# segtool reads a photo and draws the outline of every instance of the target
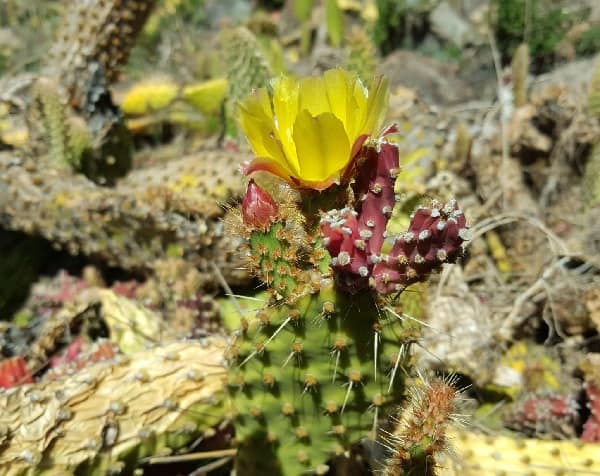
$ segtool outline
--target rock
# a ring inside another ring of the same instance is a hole
[[[454,45],[460,48],[471,42],[475,35],[472,26],[455,10],[446,1],[442,2],[430,13],[429,18],[433,31],[441,38],[450,42]]]
[[[535,78],[531,87],[531,95],[534,97],[539,94],[550,86],[561,86],[566,97],[565,99],[571,100],[578,104],[582,104],[584,100],[587,101],[588,92],[595,65],[600,59],[596,56],[595,58],[578,60],[558,67],[551,71]]]
[[[409,50],[397,50],[386,58],[379,67],[379,72],[384,74],[389,78],[392,91],[399,86],[416,90],[419,97],[429,103],[444,105],[450,105],[468,101],[476,98],[476,94],[465,81],[457,78],[457,66],[440,62],[434,59],[423,56]]]

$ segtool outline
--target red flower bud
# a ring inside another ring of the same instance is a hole
[[[242,210],[243,220],[246,225],[257,228],[266,229],[274,219],[278,212],[278,206],[270,195],[256,184],[254,180],[250,180],[246,193],[242,203]]]

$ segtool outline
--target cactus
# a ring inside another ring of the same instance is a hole
[[[372,431],[377,429],[378,419],[388,413],[392,404],[400,400],[403,390],[402,373],[393,371],[406,363],[408,345],[415,337],[415,331],[390,313],[378,313],[374,302],[367,296],[350,298],[333,288],[333,282],[322,283],[320,290],[297,299],[293,304],[279,305],[273,304],[260,310],[241,332],[233,350],[235,357],[229,383],[232,397],[236,405],[236,437],[240,444],[237,464],[241,474],[283,474],[296,475],[312,470],[320,474],[330,457],[343,454],[350,445],[372,435]],[[270,457],[256,459],[256,445],[269,448]]]
[[[438,459],[438,476],[486,476],[528,474],[539,476],[573,475],[590,476],[597,474],[600,468],[600,444],[584,443],[580,441],[558,440],[554,441],[528,438],[519,438],[502,435],[493,436],[472,431],[458,430],[454,428],[449,431],[448,438],[451,443],[452,451]]]
[[[70,104],[83,105],[94,72],[90,65],[97,64],[102,70],[108,83],[112,83],[118,76],[121,68],[126,61],[138,35],[156,4],[156,0],[137,0],[133,2],[124,2],[120,0],[87,0],[73,4],[73,8],[67,9],[61,25],[58,29],[59,35],[49,54],[44,73],[60,80],[63,89]]]
[[[127,115],[142,115],[166,108],[169,105],[176,99],[178,92],[178,87],[174,82],[168,79],[152,79],[136,84],[130,89],[126,93],[120,105],[123,112]]]
[[[600,374],[598,371],[598,364],[600,360],[600,355],[596,353],[590,353],[580,366],[585,376],[584,388],[587,400],[587,406],[590,412],[589,416],[583,426],[583,431],[581,437],[582,441],[593,442],[600,442]]]
[[[332,257],[332,265],[338,274],[351,275],[343,277],[359,290],[369,285],[382,295],[404,290],[407,286],[421,280],[434,269],[446,261],[453,262],[461,251],[460,245],[468,236],[465,217],[454,200],[443,205],[434,200],[429,208],[419,208],[412,218],[409,228],[405,234],[394,238],[389,253],[381,253],[387,225],[395,203],[394,184],[399,168],[397,148],[391,144],[380,144],[377,148],[365,146],[365,168],[369,173],[359,175],[355,188],[360,200],[355,213],[351,210],[333,211],[323,219],[322,231],[325,237],[328,250]]]
[[[324,0],[327,31],[329,40],[333,47],[340,47],[343,38],[344,20],[344,15],[338,3],[338,0]]]
[[[119,355],[109,361],[89,365],[73,375],[0,391],[0,404],[3,409],[0,419],[0,473],[10,476],[59,474],[63,475],[84,474],[92,476],[110,474],[132,474],[145,458],[155,455],[167,455],[179,451],[199,438],[210,435],[225,416],[224,398],[225,370],[222,362],[224,342],[220,337],[202,341],[165,344],[158,348],[137,353],[128,358]]]
[[[234,29],[224,31],[221,38],[222,48],[225,56],[224,61],[226,67],[228,90],[226,108],[227,132],[234,136],[237,136],[235,124],[231,121],[235,114],[236,103],[245,97],[255,88],[266,86],[271,75],[270,67],[254,34],[244,27],[239,27]]]
[[[462,169],[467,167],[470,157],[473,140],[468,127],[464,122],[460,122],[456,127],[456,135],[453,152],[453,159],[449,165],[453,170],[458,172]]]
[[[48,160],[56,167],[78,170],[80,166],[82,156],[91,145],[91,137],[84,124],[80,124],[72,114],[60,95],[58,84],[47,78],[40,78],[34,86],[34,95],[36,102],[36,111],[30,111],[31,117],[38,116],[43,130],[37,131],[47,150]],[[39,155],[43,151],[31,151]]]
[[[300,48],[301,53],[306,56],[310,53],[311,46],[313,25],[311,23],[311,18],[315,1],[316,0],[292,0],[292,5],[293,13],[296,19],[300,24],[301,31]]]
[[[375,73],[377,54],[377,48],[363,27],[355,26],[346,34],[345,40],[347,55],[346,65],[347,69],[356,73],[364,81],[369,80]]]
[[[576,400],[573,396],[554,392],[542,392],[529,394],[510,405],[510,410],[503,415],[505,426],[531,436],[550,436],[556,439],[563,438],[573,438],[575,434],[575,427],[578,422],[578,405]]]
[[[417,210],[411,220],[409,231],[400,237],[391,237],[390,252],[382,253],[387,225],[396,201],[394,187],[399,168],[398,148],[382,138],[365,142],[342,180],[342,186],[316,194],[312,191],[301,191],[299,205],[289,193],[275,199],[251,179],[242,206],[242,226],[238,225],[246,239],[249,262],[256,275],[271,288],[271,297],[252,319],[244,319],[228,354],[230,361],[229,391],[235,407],[235,424],[238,447],[237,468],[240,474],[326,474],[334,458],[348,454],[350,447],[365,438],[377,439],[379,418],[385,418],[402,399],[405,389],[402,369],[408,365],[408,349],[420,333],[415,321],[403,319],[384,296],[402,291],[409,284],[422,280],[434,269],[459,257],[462,241],[467,238],[465,218],[454,202]],[[326,209],[346,201],[346,206],[338,209]],[[344,185],[350,181],[354,177],[348,196]]]
[[[4,389],[32,382],[32,376],[26,365],[25,359],[21,356],[16,356],[6,359],[0,360],[0,388]]]
[[[596,117],[600,119],[600,61],[595,66],[592,74],[588,96],[588,109],[591,114]]]
[[[11,154],[0,156],[0,167],[4,172],[0,180],[7,193],[0,197],[0,205],[3,211],[2,222],[5,228],[42,236],[52,242],[55,247],[67,249],[73,254],[97,255],[110,264],[131,270],[148,270],[170,253],[175,253],[200,269],[203,275],[202,285],[214,283],[212,261],[216,264],[230,284],[248,282],[248,273],[238,268],[240,260],[234,253],[241,239],[223,235],[221,219],[224,211],[219,204],[243,193],[243,185],[235,167],[247,156],[231,152],[207,151],[201,153],[135,170],[113,188],[99,187],[80,175],[74,175],[65,182],[63,173],[55,167],[24,160],[16,160]]]

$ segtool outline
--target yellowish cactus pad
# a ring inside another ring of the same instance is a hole
[[[600,474],[600,444],[584,443],[580,441],[556,441],[485,435],[469,431],[453,430],[449,437],[452,450],[438,459],[440,466],[438,476],[511,476],[515,475],[528,476],[583,476]]]

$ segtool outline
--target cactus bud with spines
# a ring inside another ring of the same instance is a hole
[[[312,78],[298,83],[282,77],[274,84],[272,99],[266,90],[258,90],[241,106],[242,124],[258,157],[245,170],[246,176],[261,170],[277,176],[300,193],[273,199],[252,180],[242,206],[243,234],[247,240],[249,261],[257,276],[271,289],[271,297],[254,317],[244,318],[228,353],[230,364],[229,389],[235,409],[236,440],[238,445],[237,471],[245,475],[272,474],[277,475],[324,474],[338,457],[351,454],[350,448],[365,438],[377,439],[380,420],[389,416],[405,394],[404,381],[411,343],[420,335],[416,321],[402,318],[385,295],[416,281],[459,254],[465,222],[454,201],[439,209],[422,209],[415,214],[409,231],[424,235],[413,244],[393,245],[388,255],[397,261],[402,252],[415,270],[415,277],[406,272],[390,284],[384,276],[388,268],[397,272],[401,264],[391,261],[387,268],[381,268],[387,224],[395,204],[394,183],[399,170],[398,148],[383,137],[396,129],[389,128],[377,138],[387,94],[387,83],[381,79],[373,83],[368,95],[357,77],[340,70],[326,73],[324,79]]]
[[[248,184],[246,194],[242,203],[242,211],[244,224],[260,229],[266,229],[277,215],[278,211],[277,205],[271,196],[265,190],[260,187],[252,180]]]

